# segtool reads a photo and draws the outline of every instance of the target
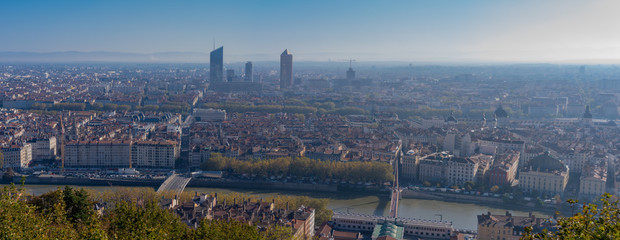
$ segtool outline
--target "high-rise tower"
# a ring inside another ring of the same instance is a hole
[[[210,53],[210,82],[222,82],[224,77],[223,72],[224,72],[223,65],[223,46],[219,48],[214,50]]]
[[[233,82],[235,78],[235,73],[234,69],[227,69],[226,72],[226,78],[227,82]]]
[[[287,49],[281,54],[280,59],[280,88],[283,89],[291,88],[292,87],[293,79],[293,56]]]
[[[349,85],[351,81],[355,80],[355,72],[352,68],[352,61],[356,61],[352,59],[349,60],[350,66],[347,72],[346,73],[346,78],[349,83]]]
[[[245,71],[244,80],[247,82],[253,82],[253,66],[251,61],[247,61],[245,65]]]
[[[348,71],[346,73],[346,78],[348,81],[352,81],[355,80],[355,71],[350,67]]]

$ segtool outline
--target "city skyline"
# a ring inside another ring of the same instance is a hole
[[[220,45],[227,45],[230,50],[226,58],[233,62],[275,60],[281,48],[295,49],[298,61],[326,61],[352,57],[361,61],[486,62],[614,62],[620,55],[620,34],[610,30],[620,17],[612,11],[619,3],[608,1],[545,1],[544,3],[525,1],[517,3],[487,1],[434,3],[413,1],[398,1],[387,4],[365,1],[349,1],[308,3],[280,2],[261,3],[248,1],[222,2],[204,2],[186,1],[181,3],[155,2],[88,2],[70,1],[4,2],[0,4],[0,27],[4,32],[0,38],[0,52],[33,52],[42,53],[71,51],[86,52],[115,52],[149,54],[165,52],[207,53],[213,40]],[[277,38],[279,29],[289,29],[291,34],[284,38]]]

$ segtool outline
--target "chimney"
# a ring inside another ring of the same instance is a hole
[[[233,198],[233,206],[236,205],[236,198]]]
[[[509,211],[506,211],[506,216],[511,217],[511,215]]]
[[[491,216],[491,212],[489,211],[487,212],[488,216]]]
[[[542,225],[541,224],[542,219],[540,218],[536,218],[536,225],[538,226]]]
[[[289,208],[289,202],[286,202],[286,209],[288,212]]]

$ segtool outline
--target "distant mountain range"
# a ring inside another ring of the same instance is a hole
[[[145,53],[109,52],[102,51],[94,52],[67,51],[61,52],[28,52],[9,51],[5,52],[0,52],[0,63],[209,63],[209,53],[191,52],[162,52],[149,54]],[[228,65],[234,65],[245,64],[245,61],[252,61],[262,66],[279,67],[279,54],[270,55],[266,54],[249,54],[247,55],[225,55],[225,63]],[[338,67],[344,67],[349,65],[348,61],[308,61],[295,61],[296,66],[317,67],[323,67],[327,66]],[[357,67],[366,66],[373,66],[398,65],[409,64],[412,62],[388,61],[366,61],[354,63]]]
[[[10,63],[39,62],[47,63],[52,62],[156,62],[163,63],[172,62],[205,63],[209,61],[209,53],[185,52],[165,52],[148,54],[115,52],[88,52],[68,51],[66,52],[49,52],[45,53],[27,52],[0,52],[0,62]]]
[[[89,63],[197,63],[209,63],[209,52],[169,52],[147,53],[108,52],[104,51],[86,52],[75,51],[53,52],[29,52],[8,51],[4,52],[0,52],[0,63],[78,63],[82,62]],[[542,63],[565,64],[620,64],[620,59],[581,59],[549,61],[510,61],[469,59],[465,58],[461,59],[446,59],[439,58],[435,59],[429,59],[422,61],[385,60],[361,61],[354,64],[359,67],[366,65],[406,65],[410,64],[417,65],[437,64],[458,65],[497,64],[501,65],[508,64],[519,64],[530,63],[537,64]],[[232,63],[244,63],[245,61],[262,62],[277,65],[279,58],[279,54],[249,54],[247,55],[225,55],[225,61],[227,64]],[[324,61],[301,60],[303,61],[295,60],[296,65],[320,65],[338,63],[342,63],[339,65],[348,65],[348,61],[341,60],[333,62],[330,60]],[[305,57],[312,59],[313,55],[306,54]]]

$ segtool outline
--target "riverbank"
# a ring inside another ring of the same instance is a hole
[[[440,220],[452,222],[455,228],[460,229],[477,230],[477,215],[490,213],[501,215],[509,211],[515,216],[528,216],[530,211],[537,216],[542,217],[547,217],[553,215],[545,212],[533,211],[530,209],[525,209],[521,211],[509,207],[498,205],[496,207],[488,206],[491,204],[461,203],[452,201],[416,199],[403,198],[399,202],[399,217],[408,218],[432,220]],[[336,212],[346,212],[370,215],[386,216],[389,212],[390,199],[388,194],[379,195],[362,192],[345,192],[335,193],[323,192],[272,190],[266,189],[260,190],[256,189],[224,188],[219,187],[213,188],[188,187],[184,190],[189,193],[226,193],[230,194],[239,193],[254,196],[265,199],[270,199],[282,195],[305,196],[317,198],[323,198],[328,200],[328,208]],[[60,188],[64,188],[65,185],[30,185],[28,184],[24,186],[29,193],[36,195],[40,195]],[[116,191],[123,188],[111,186],[79,186],[71,185],[75,188],[84,188],[99,192]],[[154,189],[153,187],[144,186],[139,188],[149,188]]]
[[[24,178],[24,184],[41,185],[64,185],[87,186],[140,186],[157,187],[162,184],[165,179],[142,179],[134,178],[130,179],[126,178],[85,178],[67,177],[58,175],[35,176],[31,175]],[[21,183],[23,177],[19,176],[14,177],[12,182],[16,184]]]
[[[352,184],[323,184],[313,183],[291,182],[252,180],[216,179],[206,179],[192,178],[186,187],[201,188],[227,188],[251,190],[290,191],[312,192],[335,193],[361,193],[377,195],[388,195],[390,190],[382,188],[371,186]],[[162,178],[156,179],[132,178],[85,178],[69,177],[58,175],[52,175],[38,176],[30,175],[25,178],[25,184],[40,185],[64,185],[87,186],[126,186],[130,187],[139,186],[144,186],[157,188],[166,180]],[[13,183],[21,183],[23,177],[17,176],[13,178]]]
[[[245,191],[265,191],[296,192],[303,193],[308,196],[338,194],[352,194],[368,196],[377,196],[381,199],[386,199],[389,203],[389,189],[363,185],[351,184],[320,184],[272,181],[258,181],[223,179],[201,179],[193,178],[187,185],[188,188],[210,188],[233,189]],[[570,208],[562,205],[555,205],[538,207],[532,202],[526,205],[507,204],[500,198],[439,192],[409,190],[403,190],[401,195],[403,199],[418,199],[457,203],[467,203],[520,211],[535,211],[544,212],[552,216],[556,210],[565,213],[570,212]],[[151,187],[156,188],[160,186],[165,179],[141,179],[137,178],[133,179],[121,178],[84,178],[66,177],[58,175],[47,175],[45,176],[28,176],[25,180],[25,184],[30,185],[62,185],[85,186],[112,187],[116,186],[125,187]],[[17,184],[21,182],[21,177],[14,177],[13,182]]]
[[[470,203],[474,204],[487,205],[491,207],[496,207],[512,209],[522,211],[536,211],[548,213],[550,215],[554,215],[556,211],[566,213],[570,211],[570,208],[561,204],[557,204],[538,206],[533,202],[529,202],[525,205],[519,204],[508,204],[501,198],[493,197],[489,196],[467,195],[455,193],[441,192],[433,192],[414,190],[409,190],[404,190],[401,194],[402,198],[409,199],[421,199],[443,201],[461,203]]]

